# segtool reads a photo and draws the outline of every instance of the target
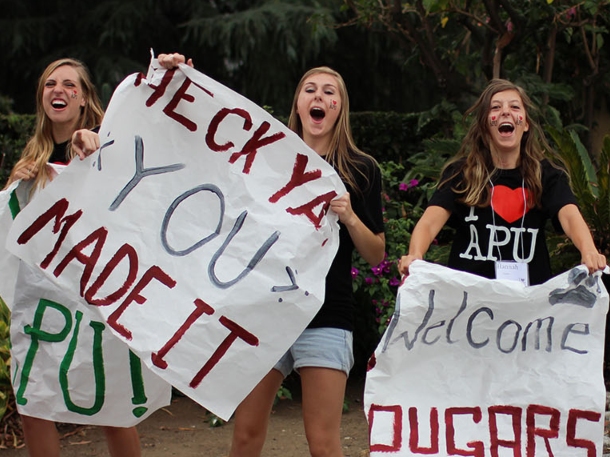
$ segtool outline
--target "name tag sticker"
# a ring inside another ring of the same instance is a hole
[[[495,271],[496,279],[518,281],[522,283],[526,286],[529,286],[529,275],[528,264],[526,263],[510,261],[495,261]]]

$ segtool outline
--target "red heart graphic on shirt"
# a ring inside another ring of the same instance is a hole
[[[528,189],[519,188],[511,189],[509,187],[501,185],[496,185],[493,189],[492,199],[493,211],[509,223],[515,222],[523,217],[525,204],[529,196],[529,192]],[[525,212],[529,211],[529,206],[525,211]]]

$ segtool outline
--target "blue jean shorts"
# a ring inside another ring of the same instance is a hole
[[[348,376],[354,363],[353,352],[353,335],[351,331],[335,328],[326,327],[307,329],[300,335],[291,347],[273,367],[282,373],[284,377],[288,376],[293,369],[297,371],[303,367],[317,367],[334,369],[345,372]]]

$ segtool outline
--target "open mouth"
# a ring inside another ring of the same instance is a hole
[[[502,123],[498,128],[499,132],[504,134],[508,134],[513,132],[515,129],[514,125],[513,125],[510,123]]]
[[[314,120],[318,121],[322,120],[325,116],[325,114],[324,110],[318,107],[313,107],[310,111],[310,115]]]
[[[56,109],[60,109],[66,107],[67,105],[67,103],[66,102],[62,100],[56,99],[57,100],[52,100],[51,105],[51,106]]]

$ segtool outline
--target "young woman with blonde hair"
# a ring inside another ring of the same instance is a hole
[[[67,163],[73,156],[69,143],[75,131],[81,129],[93,129],[100,126],[104,114],[100,101],[88,71],[82,62],[69,58],[63,58],[55,61],[48,65],[39,79],[36,95],[36,103],[37,107],[35,132],[26,145],[21,157],[12,170],[7,185],[18,179],[34,181],[34,188],[44,187],[53,176],[52,168],[47,166],[48,163]]]
[[[45,186],[56,175],[49,163],[58,163],[67,164],[76,154],[71,150],[70,142],[77,129],[85,129],[77,137],[81,144],[81,155],[95,151],[100,144],[96,133],[87,137],[86,132],[99,126],[104,113],[98,96],[87,69],[82,62],[68,57],[50,63],[40,77],[36,95],[37,111],[35,132],[26,145],[21,158],[14,167],[8,180],[7,187],[14,181],[21,180],[32,183],[30,196],[34,196],[35,191]],[[60,439],[54,422],[40,418],[21,415],[26,444],[30,457],[60,457]],[[104,428],[111,457],[138,457],[141,453],[138,433],[135,427],[124,428],[108,426]]]
[[[352,340],[354,306],[352,294],[351,261],[354,247],[368,263],[374,266],[383,261],[385,248],[381,203],[381,175],[375,160],[357,148],[352,137],[349,119],[349,101],[345,84],[339,73],[327,67],[317,67],[306,72],[297,87],[288,124],[308,145],[335,168],[346,186],[348,193],[332,201],[330,209],[338,214],[341,228],[339,249],[326,278],[326,296],[321,309],[306,329],[289,350],[237,408],[230,457],[260,456],[265,441],[269,417],[275,396],[285,377],[294,369],[301,377],[303,420],[311,456],[342,456],[340,425],[347,379],[353,363]]]

